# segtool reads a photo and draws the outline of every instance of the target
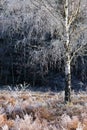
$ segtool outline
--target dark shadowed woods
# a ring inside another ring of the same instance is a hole
[[[64,68],[66,59],[65,52],[66,52],[64,44],[65,32],[64,27],[60,24],[64,17],[65,18],[64,10],[64,6],[63,5],[64,1],[55,1],[51,0],[53,1],[48,0],[41,3],[39,0],[37,1],[30,1],[26,0],[26,2],[22,1],[19,0],[17,4],[15,0],[11,1],[12,0],[1,0],[0,3],[0,84],[6,85],[9,84],[13,84],[13,85],[26,82],[34,86],[38,85],[39,86],[51,86],[53,90],[53,88],[62,89],[64,88],[64,84],[65,70]],[[75,86],[75,82],[78,81],[77,84],[78,88],[80,86],[79,83],[82,82],[84,87],[85,86],[87,79],[87,45],[85,44],[87,39],[87,32],[84,28],[85,28],[87,23],[87,18],[86,20],[87,13],[86,9],[84,9],[87,2],[84,0],[85,1],[81,3],[81,13],[78,14],[78,17],[71,26],[71,33],[75,31],[75,34],[73,34],[71,38],[70,36],[71,44],[70,43],[71,50],[71,54],[69,55],[73,56],[76,48],[80,48],[83,44],[84,45],[81,50],[76,52],[74,57],[72,60],[71,65],[72,81],[74,85],[72,86]],[[85,31],[80,34],[80,27],[82,26],[82,27]],[[72,5],[68,11],[73,11],[73,6]],[[79,34],[77,39],[75,39],[75,37],[78,33]],[[75,40],[72,41],[72,40],[73,36]],[[63,22],[62,24],[64,24],[64,20]]]

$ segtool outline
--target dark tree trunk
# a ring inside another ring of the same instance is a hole
[[[70,65],[70,61],[66,61],[65,70],[65,103],[70,102],[71,102],[71,72]]]

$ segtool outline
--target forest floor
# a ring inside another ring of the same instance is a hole
[[[76,94],[73,90],[71,97],[72,97],[72,102],[69,104],[64,104],[64,91],[58,92],[53,92],[51,91],[45,92],[24,90],[25,91],[21,90],[20,91],[16,90],[17,91],[0,90],[0,130],[87,130],[87,91],[80,91],[77,93]]]

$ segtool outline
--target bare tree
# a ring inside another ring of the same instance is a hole
[[[86,19],[86,15],[84,15],[84,12],[83,7],[86,11],[85,5],[87,3],[85,0],[84,2],[79,0],[75,1],[76,0],[65,0],[59,1],[61,0],[57,1],[64,6],[59,7],[60,10],[55,10],[55,8],[52,4],[53,1],[47,0],[48,1],[39,0],[35,0],[35,2],[40,3],[50,12],[52,18],[54,18],[54,20],[59,27],[59,23],[58,21],[59,19],[62,26],[62,27],[59,28],[59,30],[63,29],[62,33],[61,38],[64,48],[65,52],[65,57],[64,55],[65,61],[65,102],[71,102],[71,63],[76,54],[83,49],[83,47],[87,44],[86,42],[86,38],[87,32],[86,34],[87,25],[84,24],[84,19]]]
[[[82,4],[80,0],[78,2],[78,6],[76,2],[74,2],[74,5],[76,4],[77,6],[75,10],[72,10],[75,8],[75,5],[73,8],[71,11],[71,13],[69,12],[70,10],[69,11],[70,2],[72,1],[66,0],[65,3],[65,30],[66,34],[65,49],[66,58],[65,61],[66,59],[65,66],[65,83],[66,81],[65,85],[66,83],[65,90],[65,102],[70,102],[71,100],[71,62],[77,51],[78,52],[84,45],[85,44],[87,44],[87,43],[85,43],[85,41],[79,41],[84,43],[80,45],[78,49],[75,49],[74,53],[73,51],[71,56],[71,45],[70,47],[72,40],[71,42],[72,38],[70,40],[70,37],[72,37],[71,32],[72,26],[75,21],[79,18],[78,16],[81,10],[80,9],[80,5]],[[83,33],[83,32],[82,30],[82,33],[80,29],[79,35],[81,36]],[[87,26],[82,29],[84,30],[87,29]],[[77,37],[77,39],[79,38],[81,37]],[[71,5],[73,6],[72,3]],[[81,39],[83,40],[83,38]],[[74,34],[74,31],[73,32]]]

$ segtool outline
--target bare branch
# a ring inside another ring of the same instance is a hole
[[[80,10],[80,2],[82,1],[79,0],[78,8],[76,10],[71,16],[69,20],[69,28],[73,22],[74,22],[78,15]]]
[[[80,29],[77,33],[76,31],[76,35],[78,33],[82,33],[85,29],[86,31],[87,27],[83,27],[85,28],[80,28]]]
[[[74,35],[74,40],[77,40],[79,38],[80,34],[84,32],[87,28],[87,27],[84,27],[80,28],[80,30],[76,32],[74,32],[74,29],[70,34],[71,37],[73,33]]]
[[[87,42],[85,45],[81,45],[79,48],[74,51],[72,56],[71,57],[70,61],[71,63],[76,54],[77,53],[83,49],[87,44]]]
[[[74,38],[73,40],[78,40],[78,39],[82,32],[83,33],[86,29],[87,31],[87,27],[83,27],[81,28],[80,29],[80,30],[76,32],[74,32],[74,31],[70,33],[70,36]],[[73,35],[72,36],[72,34],[73,34]]]
[[[43,4],[43,5],[50,13],[55,19],[56,24],[58,24],[59,25],[59,22],[58,19],[60,19],[60,21],[63,27],[65,27],[64,23],[63,22],[60,15],[58,12],[56,13],[56,10],[54,14],[54,9],[53,6],[51,4],[49,4],[49,2],[47,1],[48,4],[50,5],[51,9],[49,8],[49,6],[47,6],[47,4],[45,2],[43,2],[43,0],[40,1],[42,5]],[[37,1],[39,3],[39,1],[36,0],[34,0]],[[31,1],[35,5],[33,1]],[[37,7],[37,5],[36,6]],[[56,13],[56,15],[55,14]],[[57,16],[59,16],[57,17]]]

